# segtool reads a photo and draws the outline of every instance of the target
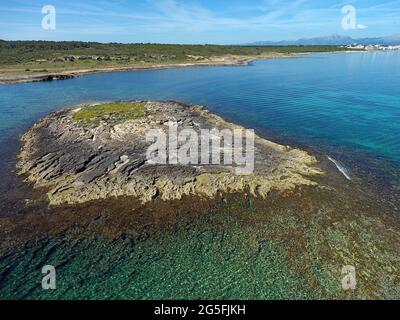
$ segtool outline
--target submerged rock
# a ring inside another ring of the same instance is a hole
[[[184,195],[199,195],[207,197],[213,197],[220,193],[246,192],[265,198],[271,190],[286,191],[301,185],[317,185],[311,177],[322,174],[321,170],[315,167],[317,160],[304,151],[283,146],[255,136],[254,151],[254,172],[246,175],[237,175],[235,165],[213,164],[160,164],[150,161],[146,155],[151,142],[146,141],[146,135],[152,128],[167,132],[170,125],[175,125],[180,129],[192,129],[200,134],[202,129],[245,129],[239,126],[232,124],[209,112],[204,107],[175,102],[147,101],[136,103],[135,110],[125,109],[126,105],[115,110],[104,108],[100,104],[96,109],[96,113],[91,114],[93,106],[62,110],[51,114],[40,121],[22,137],[22,146],[17,167],[19,174],[26,175],[28,181],[33,182],[36,187],[48,187],[47,197],[51,205],[83,203],[88,201],[120,196],[134,196],[146,203],[157,197],[167,200],[179,199]],[[183,142],[178,142],[179,147]]]

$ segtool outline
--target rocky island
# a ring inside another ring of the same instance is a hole
[[[233,131],[245,128],[228,122],[201,106],[172,101],[137,101],[133,102],[111,102],[77,106],[54,112],[41,120],[22,136],[22,146],[17,165],[21,187],[12,196],[22,200],[12,202],[12,210],[3,210],[6,215],[1,218],[0,247],[1,284],[0,297],[97,298],[102,289],[110,297],[136,299],[169,298],[219,298],[223,297],[265,299],[288,298],[313,299],[363,299],[399,296],[398,257],[398,222],[391,208],[380,203],[364,189],[363,181],[353,174],[351,180],[346,179],[328,159],[316,151],[311,155],[302,150],[271,142],[255,135],[253,141],[254,167],[251,173],[238,174],[236,164],[208,163],[158,163],[148,156],[154,141],[148,139],[148,131],[169,132],[171,128],[199,133],[212,129]],[[44,263],[54,264],[60,272],[60,288],[52,292],[41,290],[37,278]],[[357,274],[357,287],[356,291],[343,289],[343,266],[355,266]],[[220,141],[220,157],[229,149]],[[19,270],[26,270],[24,277],[17,277]],[[15,278],[22,283],[15,289]],[[186,142],[176,139],[178,147]],[[77,279],[89,279],[77,284]]]
[[[151,144],[146,138],[146,133],[150,130],[167,130],[171,123],[182,129],[190,129],[200,132],[205,129],[232,130],[243,129],[206,110],[203,106],[189,105],[179,102],[137,101],[96,104],[71,108],[52,113],[40,121],[22,137],[22,149],[19,156],[18,171],[37,187],[46,187],[49,205],[74,204],[120,196],[132,196],[139,199],[144,203],[158,197],[164,200],[174,200],[186,195],[197,195],[207,197],[213,197],[221,193],[249,192],[254,196],[265,198],[271,190],[287,191],[301,185],[316,185],[312,178],[323,173],[315,165],[317,160],[304,151],[277,144],[255,136],[254,143],[254,169],[251,174],[236,175],[234,166],[213,164],[161,164],[153,163],[146,158],[146,152]]]

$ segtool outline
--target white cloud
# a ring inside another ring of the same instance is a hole
[[[362,29],[360,30],[366,29],[369,27],[367,25],[359,24],[357,26],[357,29]]]

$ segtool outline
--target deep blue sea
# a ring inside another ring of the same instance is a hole
[[[103,73],[79,77],[71,80],[39,83],[0,85],[0,149],[7,150],[7,145],[15,145],[16,137],[41,117],[53,110],[76,104],[95,101],[140,99],[181,100],[186,102],[205,105],[212,111],[234,122],[294,141],[299,144],[319,148],[327,152],[340,149],[347,154],[363,152],[370,157],[400,162],[400,52],[368,52],[359,53],[315,54],[292,59],[281,59],[253,62],[251,66],[237,67],[202,67],[126,72]]]

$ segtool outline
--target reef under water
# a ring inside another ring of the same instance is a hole
[[[400,249],[397,243],[400,236],[399,224],[389,209],[376,211],[373,200],[356,183],[345,180],[341,174],[332,172],[318,182],[328,187],[302,187],[286,193],[271,192],[267,199],[256,198],[246,193],[225,195],[221,194],[212,200],[199,197],[185,197],[181,200],[165,201],[158,199],[150,203],[139,205],[134,198],[124,197],[70,206],[48,207],[41,198],[16,215],[1,218],[0,298],[5,299],[365,299],[400,298],[399,263]],[[53,265],[57,272],[57,290],[42,290],[41,283],[43,276],[41,270],[44,265]],[[357,286],[355,290],[343,290],[342,285],[342,268],[347,265],[355,266]]]

